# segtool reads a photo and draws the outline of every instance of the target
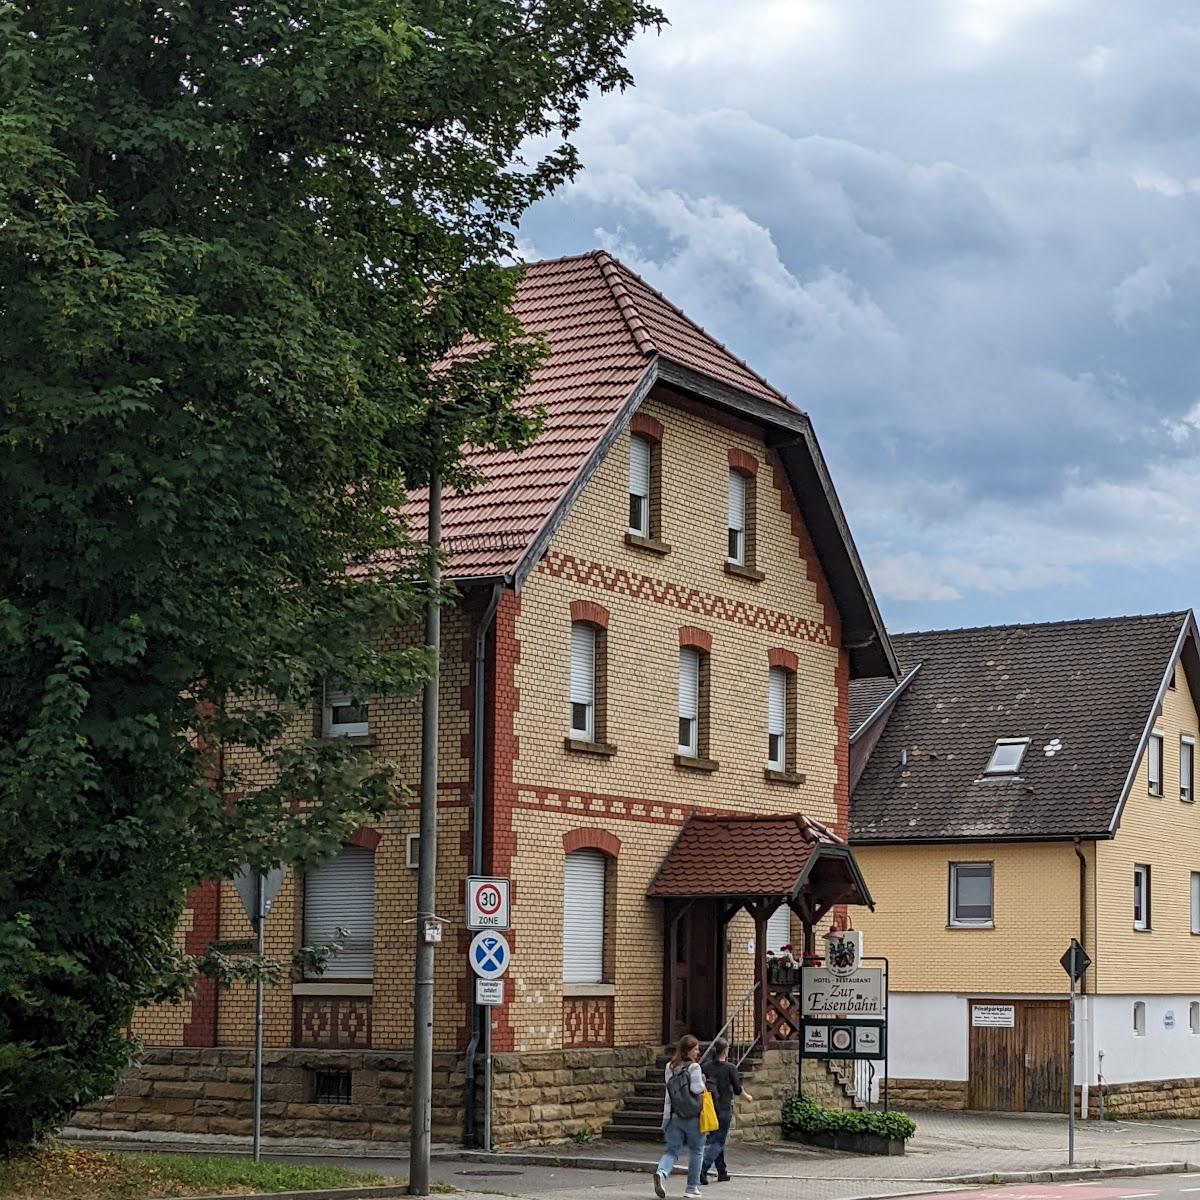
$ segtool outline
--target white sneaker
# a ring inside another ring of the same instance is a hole
[[[684,1194],[685,1200],[698,1200],[702,1195],[698,1187],[685,1190]]]
[[[664,1200],[666,1193],[664,1183],[664,1177],[656,1171],[654,1175],[654,1187],[655,1193],[659,1200]]]

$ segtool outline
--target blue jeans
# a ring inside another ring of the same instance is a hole
[[[722,1111],[717,1109],[718,1129],[708,1135],[703,1160],[703,1171],[708,1171],[715,1163],[720,1176],[726,1176],[728,1172],[724,1156],[724,1151],[732,1120],[732,1109]]]
[[[705,1143],[705,1135],[699,1132],[699,1117],[684,1119],[672,1116],[664,1128],[666,1150],[656,1169],[658,1174],[668,1177],[686,1146],[688,1153],[688,1189],[698,1189]]]

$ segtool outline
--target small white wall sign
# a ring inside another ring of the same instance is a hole
[[[1015,1006],[1002,1004],[973,1004],[972,1009],[972,1026],[979,1028],[1010,1028],[1015,1027]]]
[[[490,979],[476,978],[475,983],[475,999],[477,1004],[485,1006],[498,1006],[504,1003],[505,984],[503,979]]]

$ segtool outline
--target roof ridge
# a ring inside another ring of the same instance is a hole
[[[632,296],[621,275],[621,266],[607,251],[599,250],[593,252],[603,277],[640,353],[645,357],[657,353],[657,348]]]
[[[687,324],[696,329],[732,360],[738,364],[754,378],[781,400],[788,401],[787,396],[779,390],[718,338],[687,314],[639,274],[605,252],[600,252],[620,271],[630,276],[649,291]]]
[[[1168,618],[1184,619],[1191,610],[1170,610],[1154,613],[1126,614],[1085,618],[1069,618],[1037,622],[1007,623],[973,626],[947,627],[934,629],[918,630],[889,634],[894,639],[925,636],[937,634],[986,632],[992,631],[1090,625],[1103,623],[1136,622]]]

